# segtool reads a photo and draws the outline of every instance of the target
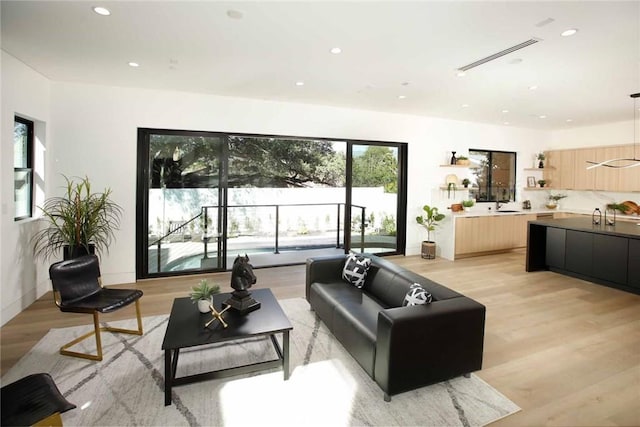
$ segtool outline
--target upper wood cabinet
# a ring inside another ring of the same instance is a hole
[[[611,159],[622,158],[634,158],[633,145],[618,146],[595,147],[564,150],[551,150],[546,152],[546,160],[548,169],[544,170],[544,178],[549,181],[550,188],[581,190],[597,190],[627,192],[635,192],[640,191],[640,167],[622,169],[618,168],[599,167],[592,169],[587,169],[588,161],[600,162]],[[637,158],[640,153],[636,153]]]
[[[544,174],[544,178],[549,181],[549,186],[553,188],[566,189],[574,187],[575,154],[574,150],[554,150],[547,152],[547,162]]]

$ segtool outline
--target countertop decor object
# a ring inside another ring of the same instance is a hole
[[[592,214],[592,224],[595,225],[600,225],[602,219],[602,215],[600,210],[599,208],[595,208]]]

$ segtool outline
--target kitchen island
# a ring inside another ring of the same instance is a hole
[[[592,224],[591,218],[566,218],[562,219],[543,219],[528,222],[527,239],[526,272],[548,270],[634,293],[640,294],[640,226],[633,222],[618,221],[612,226]]]

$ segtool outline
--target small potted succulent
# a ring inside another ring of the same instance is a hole
[[[201,279],[198,285],[192,287],[192,290],[190,294],[190,297],[193,303],[197,303],[199,311],[202,313],[206,313],[210,311],[210,306],[212,303],[212,296],[220,292],[220,286],[216,284],[210,285],[209,284],[207,279]]]
[[[546,184],[546,180],[539,180],[537,181],[541,188],[545,188],[544,187]]]
[[[472,206],[474,206],[475,202],[473,199],[467,199],[469,200],[464,200],[461,202],[464,208],[464,212],[468,212]]]
[[[468,178],[464,178],[462,181],[462,186],[463,184],[464,188],[468,188],[468,187],[470,184],[471,183],[469,179]]]
[[[456,158],[456,164],[458,165],[465,166],[469,166],[470,162],[470,160],[465,156],[460,156]]]
[[[539,168],[544,168],[544,161],[546,157],[544,153],[542,152],[537,154],[537,159],[539,160],[538,167]]]

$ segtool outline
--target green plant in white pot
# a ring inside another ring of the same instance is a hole
[[[427,231],[427,240],[422,242],[422,249],[421,254],[422,258],[430,259],[434,259],[436,254],[436,247],[435,242],[431,240],[430,233],[434,231],[439,222],[445,218],[445,215],[439,212],[437,207],[432,207],[428,205],[424,205],[423,208],[424,214],[416,217],[417,223],[423,226]]]
[[[206,313],[210,311],[210,306],[212,303],[212,296],[220,292],[220,286],[217,284],[209,285],[208,280],[206,279],[201,279],[198,285],[192,287],[192,290],[190,294],[190,297],[193,303],[197,303],[199,311],[202,313]]]
[[[112,190],[108,187],[102,192],[92,192],[91,185],[88,177],[80,178],[76,181],[65,176],[66,184],[66,190],[63,196],[48,198],[40,208],[46,223],[45,227],[38,231],[33,238],[34,256],[48,259],[62,249],[64,260],[95,252],[99,254],[107,252],[114,238],[114,231],[118,229],[123,211],[121,207],[111,199]]]

